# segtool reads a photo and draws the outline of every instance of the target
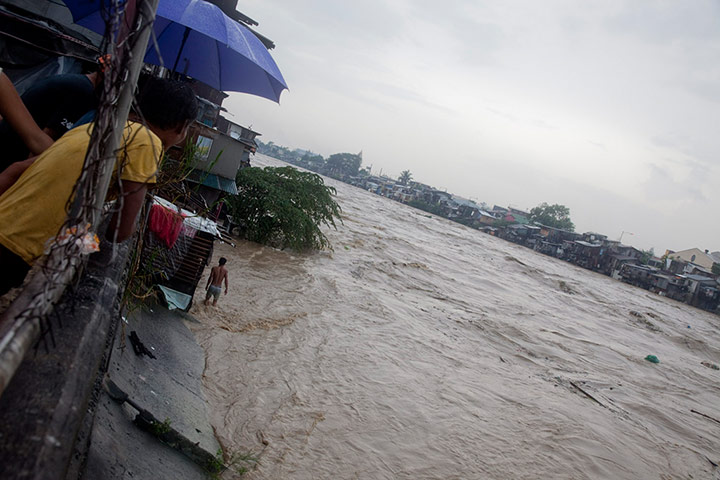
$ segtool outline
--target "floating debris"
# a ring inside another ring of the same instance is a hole
[[[705,414],[700,412],[693,409],[691,409],[691,412],[704,417],[713,421],[720,424],[720,420],[717,419]]]
[[[710,362],[704,361],[700,364],[706,367],[710,368],[714,370],[720,370],[720,366],[719,366],[716,364]]]
[[[576,293],[566,282],[561,280],[560,282],[559,280],[559,286],[560,290],[564,292],[572,295]]]
[[[587,397],[595,402],[604,408],[608,408],[607,407],[593,396],[573,382],[569,381],[570,385],[571,385],[582,393]]]

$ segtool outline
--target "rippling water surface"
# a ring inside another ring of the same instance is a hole
[[[720,374],[700,362],[720,363],[719,317],[655,295],[338,182],[327,180],[337,190],[345,224],[328,233],[335,251],[300,255],[240,241],[236,249],[223,244],[214,252],[229,258],[230,292],[214,309],[202,306],[199,291],[192,312],[201,322],[191,326],[206,352],[205,385],[216,435],[229,451],[253,451],[259,459],[258,467],[244,479],[513,479],[518,478],[617,479],[720,478],[711,462],[720,463],[720,424],[691,410],[720,419]],[[281,163],[258,155],[256,165]],[[643,359],[648,353],[659,356],[660,365]]]

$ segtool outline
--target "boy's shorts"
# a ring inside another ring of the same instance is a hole
[[[221,291],[221,287],[217,286],[211,285],[208,290],[208,292],[207,296],[210,297],[211,294],[216,300],[220,297]]]

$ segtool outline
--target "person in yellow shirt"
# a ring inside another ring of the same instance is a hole
[[[21,284],[32,265],[44,252],[47,243],[57,235],[66,218],[74,186],[80,176],[90,137],[91,127],[86,125],[69,131],[33,161],[28,161],[25,169],[19,177],[0,197],[0,295]],[[163,150],[183,141],[190,123],[197,117],[198,105],[194,94],[186,83],[150,77],[145,83],[137,100],[139,112],[131,114],[123,131],[124,147],[119,150],[113,179],[108,197],[122,195],[122,207],[111,220],[107,235],[110,240],[123,241],[131,236],[135,229],[136,217],[142,206],[148,186],[156,182],[156,174]]]

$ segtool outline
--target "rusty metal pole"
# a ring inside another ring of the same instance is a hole
[[[131,53],[131,57],[128,61],[128,79],[118,100],[117,114],[113,134],[106,148],[106,152],[112,152],[113,156],[105,165],[101,176],[98,182],[98,188],[93,210],[93,225],[96,225],[103,206],[116,161],[116,151],[120,148],[123,132],[134,96],[135,89],[148,45],[159,0],[138,0],[136,4],[137,10],[137,20],[134,25],[147,25],[147,27],[140,31],[137,43]]]

